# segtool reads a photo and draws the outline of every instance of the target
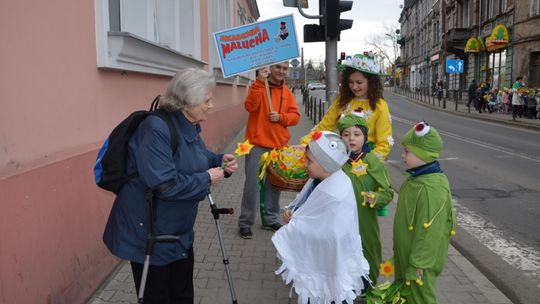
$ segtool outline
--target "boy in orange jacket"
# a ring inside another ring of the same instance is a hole
[[[259,70],[257,78],[250,88],[245,101],[245,107],[249,114],[246,130],[246,138],[254,146],[250,153],[246,155],[245,164],[245,181],[239,221],[239,232],[241,237],[245,239],[252,239],[251,227],[254,223],[259,202],[258,174],[260,156],[264,153],[273,149],[280,149],[289,143],[290,135],[288,127],[296,125],[299,121],[300,117],[294,96],[284,83],[289,67],[288,61],[270,66],[269,71],[265,69]],[[263,228],[275,231],[281,227],[279,220],[279,201],[280,191],[275,189],[267,179],[265,183],[264,210]],[[265,82],[268,81],[271,103],[270,105]]]

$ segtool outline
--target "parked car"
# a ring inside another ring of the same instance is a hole
[[[308,89],[311,90],[316,90],[320,89],[322,90],[326,89],[326,85],[321,83],[312,83],[308,84]]]

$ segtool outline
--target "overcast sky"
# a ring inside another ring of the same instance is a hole
[[[364,42],[375,35],[383,35],[383,24],[392,25],[399,25],[398,21],[401,11],[400,4],[403,4],[403,0],[378,0],[374,1],[362,0],[355,0],[353,4],[352,10],[341,14],[341,19],[354,19],[353,27],[341,33],[341,40],[338,44],[338,57],[341,52],[346,52],[347,56],[369,51],[369,48]],[[316,61],[320,61],[324,60],[325,52],[324,42],[308,43],[303,43],[303,24],[318,24],[318,19],[308,19],[300,15],[297,8],[283,7],[283,0],[257,0],[258,8],[261,15],[259,21],[293,13],[296,25],[296,29],[300,46],[304,48],[304,54],[306,59],[312,58]],[[309,8],[303,10],[307,15],[318,15],[318,0],[308,0]]]

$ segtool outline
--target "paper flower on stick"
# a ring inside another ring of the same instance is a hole
[[[235,155],[238,157],[247,154],[249,154],[250,151],[253,147],[253,145],[249,143],[249,142],[246,138],[246,141],[237,144],[237,148],[235,151]]]
[[[305,169],[305,164],[304,151],[290,146],[286,146],[278,150],[275,149],[265,153],[261,157],[259,178],[262,179],[266,171],[267,166],[271,166],[275,170],[277,174],[283,177],[295,179],[307,179],[307,173]],[[319,132],[322,136],[323,133]]]
[[[313,133],[312,138],[312,140],[317,140],[321,138],[322,136],[322,132],[320,131],[315,131],[317,132]]]
[[[351,162],[352,167],[351,169],[351,173],[355,174],[357,176],[361,176],[367,174],[367,170],[368,164],[363,162],[361,158],[357,161]]]
[[[383,263],[384,264],[380,264],[380,273],[386,277],[387,278],[394,275],[394,266],[390,260],[388,260]]]
[[[270,157],[271,161],[276,162],[278,159],[280,155],[280,153],[274,149],[270,152]]]

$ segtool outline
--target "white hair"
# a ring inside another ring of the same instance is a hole
[[[186,68],[178,71],[169,84],[165,94],[159,98],[160,107],[168,111],[172,112],[180,110],[186,107],[196,106],[204,102],[205,97],[208,92],[216,86],[214,77],[208,72],[202,69],[190,68]]]

